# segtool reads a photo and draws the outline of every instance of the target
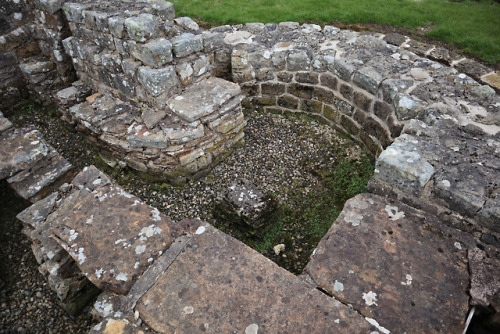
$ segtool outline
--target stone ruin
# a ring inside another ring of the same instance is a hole
[[[289,22],[215,27],[205,31],[187,17],[176,18],[173,5],[161,0],[109,1],[9,0],[0,5],[0,107],[6,111],[26,96],[43,103],[56,103],[65,118],[99,147],[110,164],[119,164],[178,183],[201,176],[244,141],[244,110],[258,110],[276,113],[305,113],[346,133],[377,157],[375,174],[366,193],[350,199],[314,253],[303,275],[298,278],[234,239],[198,219],[175,222],[122,189],[92,165],[79,173],[32,128],[16,129],[0,114],[0,179],[6,179],[18,195],[35,203],[19,215],[41,270],[69,313],[74,312],[101,291],[93,310],[103,321],[90,332],[99,334],[114,329],[139,333],[141,321],[160,333],[231,332],[354,333],[427,332],[463,332],[478,306],[491,310],[491,325],[499,327],[500,293],[500,101],[499,73],[461,55],[396,34],[359,33],[326,26]]]

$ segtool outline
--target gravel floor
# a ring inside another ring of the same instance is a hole
[[[8,116],[15,125],[33,124],[39,128],[47,141],[59,151],[79,169],[91,164],[95,164],[113,177],[128,191],[164,212],[176,221],[185,218],[200,218],[221,228],[233,235],[232,227],[222,226],[213,218],[212,211],[215,198],[233,181],[240,179],[249,180],[264,190],[275,195],[281,203],[287,203],[288,196],[299,190],[305,194],[321,186],[313,171],[334,161],[340,152],[347,152],[349,156],[359,157],[362,150],[328,126],[300,117],[286,117],[279,115],[253,113],[248,119],[245,146],[237,150],[206,177],[183,186],[171,186],[165,183],[155,183],[137,178],[128,170],[113,170],[103,165],[93,148],[51,113],[37,110],[25,110],[24,112]],[[15,203],[21,206],[7,205],[10,212],[1,212],[2,229],[0,243],[2,259],[2,281],[6,282],[1,292],[0,316],[2,323],[0,333],[20,332],[33,333],[86,333],[94,322],[87,312],[75,319],[66,315],[56,304],[56,297],[48,288],[43,277],[37,271],[37,266],[27,240],[20,232],[20,225],[14,218],[16,213],[22,210],[22,203],[7,193],[3,186],[1,203]],[[292,248],[280,256],[290,256],[291,266],[304,266],[309,254],[293,255]],[[303,245],[297,240],[296,248],[301,250]],[[273,257],[272,248],[265,255]]]

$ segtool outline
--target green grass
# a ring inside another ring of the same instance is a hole
[[[173,0],[177,16],[188,16],[216,24],[231,24],[253,22],[260,22],[264,23],[288,21],[309,22],[325,24],[335,21],[339,21],[347,23],[377,23],[412,29],[425,26],[434,27],[426,34],[430,37],[445,41],[491,64],[500,64],[500,3],[493,0],[450,2],[443,0],[424,0],[420,2],[409,0],[256,0],[252,1],[244,0]]]

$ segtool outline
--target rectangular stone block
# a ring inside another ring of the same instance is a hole
[[[173,57],[172,54],[172,45],[168,39],[162,38],[157,38],[159,39],[154,39],[144,44],[138,43],[130,43],[130,54],[136,58],[142,61],[144,64],[154,68],[158,68],[172,61]]]
[[[199,35],[194,35],[190,33],[184,33],[177,37],[172,40],[173,48],[173,52],[176,57],[184,57],[192,53],[197,52],[202,50],[202,46],[201,39]]]
[[[168,66],[164,68],[158,69],[152,69],[152,68],[143,66],[138,69],[138,80],[148,92],[150,94],[154,97],[161,95],[162,93],[170,91],[176,88],[180,83],[173,66]]]
[[[152,37],[158,36],[160,25],[160,21],[159,17],[149,14],[144,13],[137,16],[127,18],[124,23],[128,36],[132,39],[139,42],[144,42]]]

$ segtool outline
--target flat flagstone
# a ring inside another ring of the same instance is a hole
[[[390,203],[385,198],[363,193],[348,201],[340,215],[318,246],[306,270],[317,285],[343,302],[351,305],[367,318],[377,322],[380,326],[393,333],[459,333],[463,331],[468,308],[468,298],[469,275],[467,270],[465,245],[450,237],[445,236],[436,228],[432,224],[435,218],[407,206],[399,202]]]
[[[189,122],[192,122],[200,118],[211,114],[217,111],[223,105],[231,99],[240,94],[241,90],[238,85],[219,78],[209,78],[211,79],[206,79],[189,87],[183,94],[169,100],[168,105],[171,110],[180,117]]]
[[[75,179],[81,188],[66,197],[58,209],[47,218],[47,222],[52,225],[52,233],[57,241],[75,260],[79,267],[92,283],[106,291],[111,291],[121,294],[126,294],[137,279],[172,243],[182,232],[181,228],[175,223],[156,209],[144,203],[134,196],[127,193],[120,187],[114,184],[106,184],[108,180],[105,175],[99,175],[93,168],[81,173],[94,177],[94,181],[85,176],[79,175]],[[99,187],[101,182],[106,185]],[[87,183],[91,188],[85,187]]]
[[[0,138],[0,180],[11,176],[16,173],[29,167],[47,155],[49,151],[49,148],[42,139],[39,131],[32,128],[25,127],[4,133]]]
[[[152,287],[138,302],[136,307],[142,320],[155,330],[161,333],[297,333],[368,333],[376,329],[357,313],[348,307],[321,292],[242,243],[205,223],[198,227],[189,243],[165,272]]]

